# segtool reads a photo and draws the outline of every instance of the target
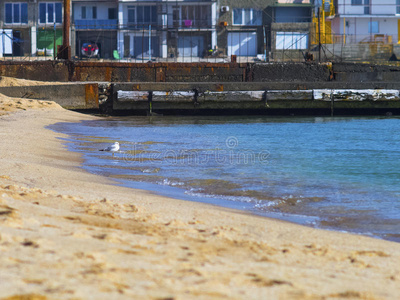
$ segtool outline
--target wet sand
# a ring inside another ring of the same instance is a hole
[[[0,169],[0,299],[317,299],[400,299],[400,244],[351,234],[320,230],[204,204],[178,200],[153,195],[148,192],[116,186],[111,180],[85,172],[80,168],[81,158],[79,154],[67,151],[61,139],[67,137],[44,128],[49,124],[96,118],[64,110],[54,103],[14,99],[0,96]]]

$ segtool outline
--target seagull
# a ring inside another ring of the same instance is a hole
[[[114,153],[119,151],[120,147],[119,142],[115,142],[115,143],[107,147],[108,148],[101,149],[98,151],[105,151],[112,152],[113,157],[114,155]]]

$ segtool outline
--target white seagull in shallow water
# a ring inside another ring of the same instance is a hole
[[[119,142],[115,142],[115,143],[107,147],[108,148],[101,149],[98,151],[103,151],[112,152],[112,153],[114,157],[114,153],[119,151],[120,147]]]

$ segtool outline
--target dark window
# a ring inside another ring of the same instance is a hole
[[[13,23],[20,23],[20,5],[18,3],[14,3],[16,4],[13,4]]]
[[[149,25],[157,22],[157,10],[156,6],[138,6],[134,7],[129,5],[128,10],[128,23],[132,24]]]
[[[5,6],[5,22],[8,23],[12,23],[12,4],[10,3],[6,3]]]
[[[365,14],[369,15],[370,13],[370,0],[364,0],[364,14]]]
[[[82,6],[81,9],[81,17],[82,19],[86,19],[87,18],[86,15],[86,6]]]
[[[92,7],[92,19],[97,19],[97,7]]]
[[[155,6],[151,6],[151,22],[153,23],[157,23],[157,7]]]
[[[351,0],[351,5],[362,5],[362,0]]]
[[[129,8],[128,11],[128,23],[135,23],[136,20],[135,15],[135,8]]]
[[[48,23],[54,23],[54,4],[52,3],[48,3],[47,5],[47,9]]]
[[[39,19],[40,23],[46,23],[46,3],[40,3],[39,6]]]
[[[151,13],[150,6],[144,6],[144,15],[143,13],[144,17],[144,24],[149,24],[151,20]]]
[[[39,23],[45,24],[47,23],[51,23],[51,24],[55,22],[58,23],[62,23],[62,3],[39,3]]]
[[[26,24],[28,23],[28,8],[27,3],[21,3],[21,23]]]
[[[116,9],[114,8],[108,8],[108,19],[117,19]]]
[[[55,3],[55,11],[56,19],[56,23],[62,23],[62,3]]]
[[[143,14],[144,7],[142,6],[138,6],[137,9],[137,22],[141,24],[143,24],[144,20],[144,12]]]

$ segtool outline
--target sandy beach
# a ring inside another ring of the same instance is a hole
[[[51,102],[0,97],[0,299],[28,299],[32,300],[55,299],[400,299],[400,244],[358,235],[320,230],[204,204],[155,196],[148,192],[120,187],[106,178],[85,172],[80,166],[82,160],[79,154],[67,151],[62,139],[67,137],[50,130],[45,126],[58,122],[74,122],[95,117],[68,111]]]

